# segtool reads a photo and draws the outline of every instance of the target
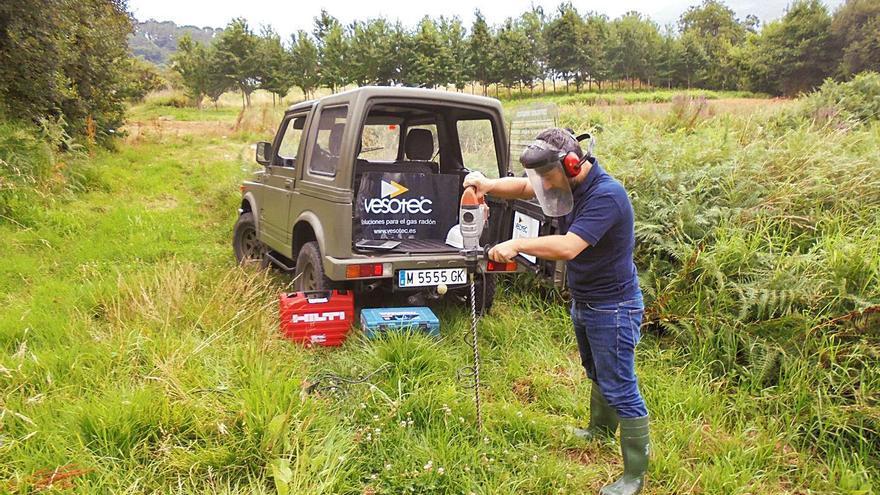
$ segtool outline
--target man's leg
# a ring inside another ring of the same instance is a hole
[[[584,313],[584,321],[595,367],[596,381],[609,404],[617,413],[620,419],[621,447],[624,463],[624,476],[599,491],[604,495],[632,495],[640,492],[643,486],[649,457],[648,412],[639,390],[635,370],[635,347],[640,337],[639,329],[643,313],[641,299],[630,303],[605,306],[592,306],[592,310]]]
[[[573,428],[574,436],[590,441],[600,438],[611,438],[616,432],[618,425],[617,413],[609,405],[602,394],[596,380],[595,367],[588,337],[582,314],[585,309],[583,306],[573,302],[571,312],[572,321],[582,364],[591,383],[590,420],[587,428]]]

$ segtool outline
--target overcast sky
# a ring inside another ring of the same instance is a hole
[[[317,2],[306,2],[262,0],[129,0],[129,6],[138,20],[171,20],[179,24],[189,24],[198,26],[222,27],[233,17],[245,17],[254,28],[263,25],[271,25],[281,34],[286,36],[300,29],[312,30],[313,19],[323,7],[344,23],[376,17],[402,21],[405,25],[414,26],[424,15],[437,16],[459,16],[467,26],[471,24],[476,3],[471,0],[446,0],[431,2],[379,0],[325,0]],[[700,0],[612,0],[603,2],[573,1],[580,12],[595,11],[614,18],[632,9],[647,15],[662,25],[675,21],[688,6],[700,3]],[[480,9],[490,23],[500,23],[505,17],[516,16],[535,5],[541,5],[548,14],[554,11],[560,1],[522,0],[506,0],[478,4]],[[741,19],[752,12],[764,22],[777,18],[783,14],[789,0],[728,0],[727,3]],[[844,0],[823,0],[833,10]]]

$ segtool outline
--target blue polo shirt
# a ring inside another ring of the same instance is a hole
[[[638,297],[640,293],[636,268],[633,261],[634,238],[634,212],[624,187],[602,169],[597,160],[593,160],[593,164],[584,181],[573,190],[574,206],[572,212],[560,219],[561,233],[573,232],[591,245],[567,263],[567,284],[573,298],[580,302],[603,304],[627,301]]]

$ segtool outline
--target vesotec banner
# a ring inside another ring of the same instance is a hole
[[[416,239],[445,239],[447,232],[457,222],[457,198],[459,178],[454,175],[410,173],[389,173],[369,172],[362,175],[356,206],[355,230],[359,230],[358,239],[388,239],[393,240]]]

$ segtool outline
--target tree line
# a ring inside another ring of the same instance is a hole
[[[246,106],[253,91],[260,88],[282,97],[294,86],[310,97],[319,87],[336,89],[366,84],[464,88],[515,88],[531,90],[605,88],[611,85],[735,89],[790,95],[813,88],[828,77],[844,80],[863,70],[880,70],[880,0],[848,0],[833,13],[817,0],[796,0],[781,19],[762,26],[753,15],[738,20],[732,10],[719,0],[706,0],[683,13],[677,23],[663,27],[634,11],[614,19],[591,12],[580,12],[568,2],[547,13],[537,7],[492,26],[478,10],[468,27],[457,17],[425,18],[410,27],[380,17],[344,24],[325,11],[314,19],[313,29],[283,38],[267,26],[255,32],[243,19],[235,19],[208,45],[183,36],[172,64],[194,102],[218,99],[225,91],[240,90]],[[112,135],[124,122],[126,99],[136,99],[164,83],[153,64],[130,56],[128,41],[133,22],[125,0],[19,0],[0,5],[0,118],[39,122],[46,118],[62,124],[69,133],[98,139]]]
[[[256,33],[244,19],[233,19],[211,45],[199,44],[184,35],[172,60],[193,100],[200,104],[205,97],[215,101],[227,90],[240,90],[246,106],[254,89],[263,89],[281,97],[296,86],[308,97],[320,86],[334,90],[351,85],[393,85],[464,88],[478,84],[485,94],[490,86],[547,91],[547,87],[604,88],[610,85],[746,90],[789,96],[817,87],[827,77],[847,79],[857,72],[880,69],[880,0],[849,0],[833,14],[818,0],[798,0],[791,4],[782,18],[764,25],[753,15],[740,20],[721,0],[706,0],[684,12],[676,23],[662,27],[635,11],[614,19],[591,12],[582,13],[569,1],[549,14],[537,7],[492,26],[478,9],[468,29],[458,17],[424,18],[412,28],[380,17],[344,24],[324,10],[315,18],[312,32],[301,30],[284,40],[268,26]]]

